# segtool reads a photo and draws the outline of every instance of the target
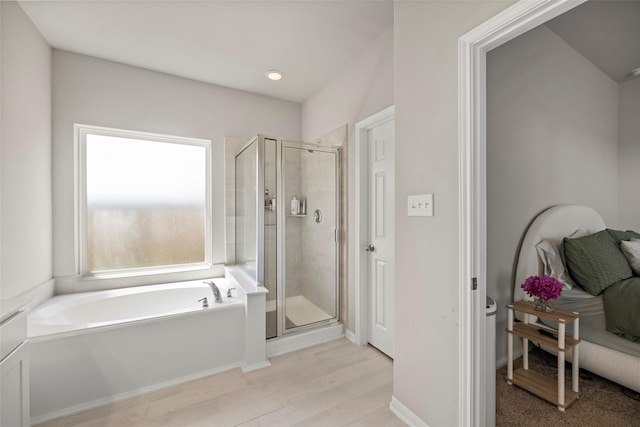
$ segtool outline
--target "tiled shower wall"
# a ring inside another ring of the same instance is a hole
[[[306,273],[301,289],[302,295],[331,316],[336,316],[336,282],[337,254],[335,240],[337,199],[336,194],[336,173],[335,154],[317,151],[313,152],[301,150],[301,193],[306,199],[308,216],[302,219],[301,239],[304,243],[304,249],[302,253],[302,270]],[[315,223],[313,215],[315,210],[319,210],[321,214],[321,222]]]
[[[283,177],[285,185],[284,203],[285,227],[286,279],[286,298],[301,295],[301,285],[306,279],[302,263],[302,256],[303,248],[306,248],[306,242],[303,242],[301,234],[303,217],[291,216],[291,201],[294,195],[298,198],[302,197],[301,176],[301,150],[288,148],[284,150],[284,161],[286,166],[284,169],[285,176]]]
[[[265,248],[264,253],[264,286],[270,291],[267,295],[267,301],[275,301],[277,296],[277,208],[272,210],[265,199],[264,218],[265,229],[264,236],[264,244]],[[276,178],[277,174],[276,159],[276,142],[268,139],[265,142],[265,149],[264,153],[265,167],[264,187],[269,192],[269,199],[275,195],[277,201],[277,182]]]
[[[348,316],[347,309],[348,305],[347,292],[348,263],[347,262],[348,248],[347,235],[348,237],[347,222],[348,215],[347,208],[347,168],[349,155],[348,148],[348,126],[344,125],[312,141],[319,143],[321,146],[332,147],[339,147],[341,160],[339,165],[340,171],[340,200],[341,200],[339,229],[341,230],[340,235],[339,283],[340,301],[339,314],[341,322],[347,325]]]

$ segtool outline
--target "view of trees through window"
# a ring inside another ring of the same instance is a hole
[[[86,134],[86,229],[87,235],[86,254],[88,272],[97,272],[137,268],[170,266],[205,262],[206,204],[206,147],[199,145],[119,137],[97,134]]]

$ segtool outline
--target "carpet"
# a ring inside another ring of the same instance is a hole
[[[559,411],[556,406],[514,385],[506,384],[506,366],[497,370],[496,392],[496,426],[526,426],[547,427],[551,426],[584,427],[596,426],[619,427],[640,427],[640,394],[589,372],[581,369],[579,387],[580,397],[563,412]],[[529,354],[529,369],[557,379],[556,357],[535,347]],[[571,366],[567,362],[566,373],[567,384],[570,384]],[[522,366],[522,358],[514,360],[514,370]]]

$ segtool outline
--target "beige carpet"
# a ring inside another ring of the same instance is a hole
[[[611,427],[640,426],[640,400],[640,396],[634,392],[589,372],[582,372],[579,385],[580,398],[567,408],[565,412],[560,412],[556,406],[514,385],[508,385],[506,381],[506,366],[497,371],[497,405],[496,426],[534,426],[539,427],[574,426],[578,427],[601,426]],[[531,369],[555,378],[557,372],[554,356],[546,353],[546,361],[541,350],[536,348],[530,352],[529,361]],[[522,358],[515,360],[514,369],[522,367]],[[567,364],[566,377],[568,382],[572,371]],[[547,361],[555,365],[550,366]]]

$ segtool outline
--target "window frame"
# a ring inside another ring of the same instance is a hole
[[[161,276],[171,275],[173,279],[177,273],[179,280],[187,280],[191,279],[189,272],[210,274],[214,266],[212,259],[213,247],[212,212],[212,144],[211,140],[113,128],[80,124],[75,123],[74,128],[75,162],[75,190],[76,198],[74,219],[76,231],[76,245],[75,257],[76,273],[79,280],[102,280],[124,278],[147,277],[158,276],[158,280],[151,280],[151,284],[162,281]],[[88,270],[88,227],[87,220],[88,216],[87,195],[87,135],[99,135],[185,145],[196,146],[205,148],[205,216],[204,235],[205,253],[204,261],[200,263],[179,264],[121,269],[92,272]],[[122,287],[115,283],[115,287]]]

